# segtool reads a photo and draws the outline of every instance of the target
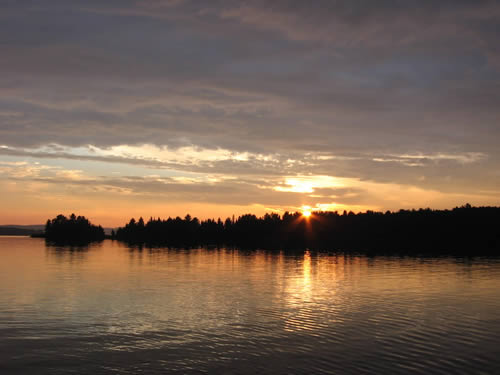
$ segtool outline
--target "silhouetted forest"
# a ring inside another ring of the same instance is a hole
[[[73,214],[68,218],[63,215],[59,215],[51,220],[47,220],[45,227],[45,238],[49,241],[60,243],[83,243],[103,240],[105,237],[104,231],[102,227],[91,224],[88,219],[83,216],[76,216]]]
[[[287,249],[305,248],[334,251],[421,252],[447,252],[472,254],[481,253],[494,253],[500,251],[500,207],[472,207],[468,204],[451,210],[435,210],[427,209],[378,212],[368,211],[364,213],[342,212],[314,212],[308,219],[300,213],[268,214],[262,217],[249,214],[223,221],[210,219],[201,221],[188,215],[183,219],[179,217],[163,220],[159,218],[151,218],[146,222],[141,218],[137,220],[131,219],[129,223],[112,234],[113,238],[131,243],[174,246],[187,246],[220,245],[252,248]]]

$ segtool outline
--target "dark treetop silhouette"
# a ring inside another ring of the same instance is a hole
[[[102,227],[91,224],[84,216],[76,216],[73,213],[68,219],[63,215],[59,215],[55,218],[47,221],[45,228],[45,238],[49,241],[64,243],[81,243],[104,240],[105,236],[104,231]]]
[[[131,219],[129,223],[112,234],[113,238],[131,243],[142,244],[176,246],[224,245],[246,247],[255,247],[279,249],[309,248],[314,249],[395,252],[447,252],[468,254],[493,253],[500,253],[500,207],[472,207],[468,204],[451,210],[435,210],[427,209],[378,212],[369,211],[362,213],[315,212],[308,218],[299,213],[269,214],[259,218],[250,214],[240,216],[236,220],[228,218],[224,221],[210,219],[201,221],[188,215],[183,219],[178,217],[165,220],[150,218],[146,224],[142,218],[138,220]]]

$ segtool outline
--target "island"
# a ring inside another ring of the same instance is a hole
[[[66,244],[81,244],[104,240],[105,236],[104,229],[100,226],[93,225],[88,219],[83,216],[76,216],[74,213],[67,217],[61,214],[54,218],[47,220],[44,233],[41,237],[44,237],[47,241],[52,242]]]

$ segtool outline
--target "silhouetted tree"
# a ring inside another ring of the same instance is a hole
[[[72,213],[68,219],[63,215],[59,215],[55,218],[47,221],[45,228],[45,238],[50,241],[65,243],[82,243],[103,240],[105,236],[103,228],[100,226],[93,225],[83,216],[77,216]]]

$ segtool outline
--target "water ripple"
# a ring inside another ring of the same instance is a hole
[[[0,239],[0,373],[74,374],[201,373],[262,374],[381,374],[445,374],[500,373],[500,261],[496,259],[377,257],[352,256],[337,254],[247,252],[225,249],[213,250],[133,249],[111,241],[84,249],[46,248],[42,240],[24,238]]]

